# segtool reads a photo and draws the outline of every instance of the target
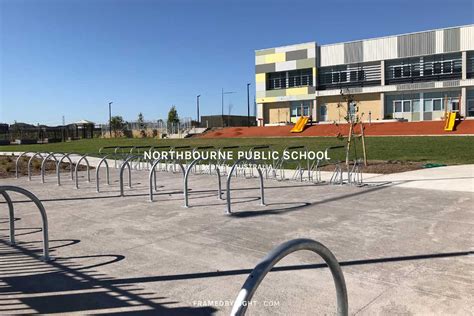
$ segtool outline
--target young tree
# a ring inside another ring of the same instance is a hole
[[[144,117],[141,111],[138,115],[138,117],[137,121],[140,125],[141,126],[145,125],[144,124]]]
[[[168,129],[170,130],[174,124],[176,124],[180,122],[178,114],[175,106],[173,104],[170,109],[168,113]]]
[[[116,137],[118,132],[123,130],[125,126],[125,123],[122,117],[123,116],[112,116],[111,119],[110,125],[111,123],[111,129],[113,130],[115,138]]]

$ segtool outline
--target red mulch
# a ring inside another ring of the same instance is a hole
[[[291,126],[252,127],[230,127],[207,132],[200,136],[202,138],[223,138],[246,137],[283,137],[288,136],[292,137],[321,136],[336,136],[339,134],[344,135],[348,135],[348,124],[314,124],[316,125],[306,127],[304,131],[300,133],[290,133]],[[442,135],[465,134],[474,135],[474,120],[465,120],[457,123],[454,132],[444,132],[444,121],[406,122],[396,122],[374,123],[370,124],[364,123],[365,136],[389,136],[434,135]],[[356,133],[360,133],[360,128],[356,126]]]

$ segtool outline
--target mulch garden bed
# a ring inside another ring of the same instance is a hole
[[[15,177],[15,163],[17,159],[17,156],[0,156],[0,178],[11,178]],[[31,157],[22,157],[19,162],[19,175],[28,176],[28,162]],[[38,158],[33,158],[31,165],[32,175],[40,175],[41,170],[41,166],[42,160]],[[56,162],[53,160],[48,160],[45,165],[45,170],[46,174],[54,174],[56,171]],[[70,170],[70,166],[69,161],[65,162],[63,161],[60,166],[60,170],[61,172]],[[87,169],[85,165],[80,165],[78,171],[84,171]],[[76,165],[73,162],[73,171]],[[94,169],[91,166],[90,169]]]

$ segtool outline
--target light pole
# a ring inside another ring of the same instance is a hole
[[[109,135],[111,139],[112,136],[111,120],[111,106],[113,102],[109,102],[108,106],[109,104]]]
[[[199,105],[199,100],[201,99],[199,99],[201,95],[197,95],[197,124],[198,128],[200,124],[200,120]]]
[[[247,83],[247,124],[249,128],[250,126],[250,109],[249,92],[249,88],[251,84],[252,83]]]
[[[236,92],[228,91],[230,92],[224,92],[224,90],[222,87],[221,104],[221,111],[222,123],[222,127],[224,127],[224,95],[227,94],[231,94]]]

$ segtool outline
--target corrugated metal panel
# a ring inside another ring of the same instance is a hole
[[[460,80],[451,80],[449,81],[444,81],[443,83],[443,87],[455,87],[460,86]]]
[[[414,90],[431,88],[435,88],[435,83],[431,82],[426,82],[428,83],[416,83],[402,84],[396,85],[396,87],[397,91],[410,90]]]
[[[458,28],[453,28],[451,29],[445,29],[444,32],[444,37],[443,44],[444,52],[450,52],[459,51],[460,49],[460,29]]]
[[[340,64],[344,64],[344,44],[336,44],[332,45],[322,46],[320,49],[320,67],[327,66]]]
[[[363,44],[362,40],[357,42],[344,43],[344,63],[358,63],[363,61]]]
[[[397,42],[398,57],[409,57],[414,56],[434,54],[436,51],[436,31],[431,31],[427,32],[419,33],[397,36]]]
[[[363,41],[363,56],[364,62],[376,61],[388,59],[394,59],[398,57],[397,50],[397,38],[395,36],[391,37]]]
[[[445,52],[444,51],[444,30],[437,30],[436,33],[436,47],[435,51],[437,54]]]
[[[467,27],[462,27],[460,30],[460,48],[462,51],[473,50],[474,50],[474,26],[465,26]]]

